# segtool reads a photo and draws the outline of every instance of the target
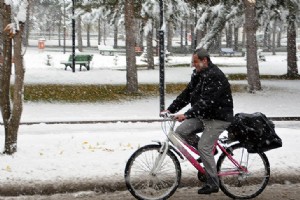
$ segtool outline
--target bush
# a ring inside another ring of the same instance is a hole
[[[53,101],[76,102],[86,102],[107,101],[111,101],[128,100],[159,95],[159,86],[156,84],[139,84],[139,92],[135,94],[130,94],[126,93],[126,85],[25,85],[24,92],[24,97],[25,101]],[[178,94],[188,85],[185,83],[180,83],[176,84],[166,84],[166,94]],[[239,85],[235,84],[231,86],[233,92],[246,91],[246,85]]]

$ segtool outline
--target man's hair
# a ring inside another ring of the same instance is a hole
[[[194,52],[194,54],[196,54],[200,60],[203,60],[205,58],[209,59],[207,60],[210,61],[210,56],[207,50],[203,48],[198,48],[200,49],[196,49]]]

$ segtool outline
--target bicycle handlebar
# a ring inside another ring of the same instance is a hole
[[[163,117],[165,119],[170,119],[175,120],[175,114],[171,114],[170,112],[165,111],[160,113],[160,117]]]

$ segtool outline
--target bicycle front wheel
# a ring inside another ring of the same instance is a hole
[[[136,198],[142,200],[151,200],[166,199],[170,197],[176,190],[180,182],[181,176],[181,171],[180,164],[176,156],[169,150],[168,151],[160,167],[153,174],[153,168],[155,167],[157,158],[163,154],[160,151],[161,145],[147,145],[137,150],[129,159],[126,165],[125,172],[125,179],[126,185],[131,194]]]
[[[229,147],[229,152],[232,156],[243,168],[247,169],[247,172],[244,171],[235,166],[231,160],[223,153],[220,157],[217,163],[217,169],[219,174],[220,186],[221,190],[228,196],[235,199],[248,199],[253,198],[257,196],[264,190],[268,183],[270,175],[270,167],[268,159],[264,153],[248,153],[247,149],[240,144]]]

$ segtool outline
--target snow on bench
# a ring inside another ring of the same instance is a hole
[[[106,55],[107,52],[108,54],[109,55],[114,56],[116,52],[117,53],[125,53],[125,49],[116,49],[112,47],[114,46],[106,45],[98,45],[98,49],[100,54],[105,55]]]
[[[221,48],[220,50],[220,54],[223,55],[230,55],[231,56],[235,54],[235,50],[234,52],[233,48]]]

